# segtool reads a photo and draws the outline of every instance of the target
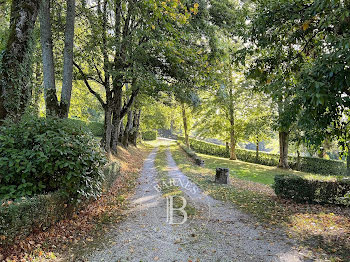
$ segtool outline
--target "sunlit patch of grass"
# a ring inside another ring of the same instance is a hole
[[[205,167],[203,168],[194,165],[191,159],[177,146],[171,146],[171,150],[174,160],[182,171],[195,183],[199,185],[203,190],[214,198],[233,203],[242,210],[253,215],[258,221],[268,225],[276,225],[286,229],[290,236],[298,238],[302,243],[312,250],[321,258],[327,258],[327,261],[350,261],[350,209],[338,206],[306,204],[298,204],[291,201],[283,200],[276,197],[270,187],[273,182],[273,178],[275,174],[287,173],[292,173],[304,176],[309,179],[337,179],[334,177],[328,177],[293,171],[279,170],[277,168],[229,160],[212,156],[200,155],[205,161]],[[232,181],[232,185],[219,185],[214,183],[215,167],[230,167]]]
[[[285,170],[274,167],[245,162],[238,160],[230,160],[226,158],[222,158],[203,154],[198,154],[205,162],[205,167],[214,170],[218,167],[226,167],[230,169],[230,176],[245,180],[251,181],[271,186],[273,185],[275,175],[280,174],[292,174],[302,176],[308,179],[330,180],[329,181],[338,179],[333,176],[325,176],[308,173],[292,170]]]

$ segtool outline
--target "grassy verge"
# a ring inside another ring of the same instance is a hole
[[[325,206],[309,204],[297,204],[292,202],[279,199],[275,196],[273,191],[270,186],[273,182],[273,178],[276,173],[289,172],[269,167],[237,161],[230,161],[226,159],[204,155],[200,155],[205,161],[205,167],[201,168],[195,165],[177,145],[172,145],[171,150],[174,159],[179,167],[193,182],[197,184],[208,194],[217,199],[231,202],[244,211],[253,215],[261,223],[266,226],[280,226],[284,228],[291,237],[296,237],[306,246],[322,257],[328,258],[332,261],[349,261],[350,255],[350,212],[348,208],[333,206]],[[222,186],[214,183],[215,168],[219,166],[225,166],[230,168],[235,173],[232,173],[232,184],[229,186]]]
[[[216,167],[221,165],[230,169],[230,174],[232,177],[236,177],[242,180],[252,181],[255,182],[271,186],[274,182],[274,176],[278,174],[293,174],[297,175],[302,176],[309,179],[334,180],[337,178],[333,176],[325,176],[308,173],[298,171],[288,170],[283,170],[276,167],[267,166],[245,162],[237,160],[236,161],[232,161],[228,159],[212,156],[202,154],[198,154],[205,162],[205,166],[211,169],[215,169]]]
[[[186,204],[185,211],[186,211],[188,216],[190,217],[195,215],[196,214],[196,210],[193,206],[189,204],[189,200],[181,190],[181,188],[170,183],[170,177],[168,176],[167,161],[165,152],[166,148],[166,146],[162,145],[164,146],[160,146],[160,147],[155,160],[155,164],[157,171],[158,177],[160,184],[160,188],[162,192],[163,197],[172,196],[180,196],[174,198],[174,208],[178,208],[182,207],[183,203],[182,201],[179,197],[184,197],[187,201],[187,206]],[[183,214],[181,213],[177,213],[181,216]]]

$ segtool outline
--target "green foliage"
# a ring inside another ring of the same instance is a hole
[[[157,138],[157,131],[153,131],[152,130],[148,131],[142,132],[142,139],[146,141],[156,140]]]
[[[1,178],[0,197],[6,199],[11,199],[26,196],[30,196],[60,190],[66,195],[74,199],[81,198],[97,197],[100,194],[103,177],[102,167],[105,163],[105,159],[95,139],[84,128],[84,126],[77,125],[78,122],[67,120],[36,118],[25,116],[19,123],[5,123],[0,130],[0,162]]]
[[[253,10],[248,16],[247,30],[243,37],[251,44],[243,48],[243,62],[248,56],[252,57],[249,75],[259,82],[260,89],[270,94],[279,105],[279,118],[280,128],[286,131],[291,128],[294,121],[302,128],[308,141],[314,144],[320,144],[330,133],[346,140],[348,132],[346,128],[350,119],[344,119],[349,107],[349,73],[347,66],[350,58],[349,53],[349,1],[295,0],[269,1],[259,0],[254,2]],[[347,144],[341,144],[345,150]]]
[[[341,176],[346,174],[346,168],[344,162],[341,161],[329,160],[319,158],[305,157],[301,157],[300,162],[299,171],[317,173],[317,174]],[[242,161],[254,163],[271,166],[277,166],[279,162],[279,154],[274,154],[259,152],[259,159],[256,158],[256,152],[251,150],[241,149],[236,148],[236,152],[237,158]],[[199,153],[228,158],[230,157],[229,150],[224,146],[214,144],[201,141],[194,139],[190,139],[190,143],[193,150]],[[296,157],[289,156],[288,159],[291,169],[297,169],[297,162],[298,162]],[[184,139],[179,137],[180,141]]]
[[[322,203],[341,204],[340,198],[343,198],[350,190],[350,181],[345,179],[341,180],[341,179],[334,181],[313,180],[304,178],[296,175],[275,175],[275,181],[274,188],[276,195],[284,198],[291,199],[297,202],[313,202]]]
[[[0,208],[0,245],[11,243],[16,236],[20,235],[24,236],[32,232],[33,229],[43,229],[43,230],[69,215],[82,205],[75,206],[70,204],[68,198],[63,194],[59,192],[56,192],[51,194],[39,195],[29,198],[24,197],[13,201],[4,201]],[[117,162],[112,162],[105,167],[104,172],[103,191],[108,191],[113,185],[120,173],[120,164]]]
[[[104,124],[99,122],[88,122],[87,125],[88,129],[91,131],[94,136],[102,137],[104,132]]]
[[[90,132],[94,135],[93,136],[101,137],[103,136],[104,128],[104,124],[99,122],[86,122],[82,120],[78,119],[68,119],[67,121],[71,123],[69,124],[75,125],[86,132]]]
[[[25,235],[31,232],[34,228],[39,229],[37,228],[45,229],[57,221],[64,218],[72,209],[67,204],[67,198],[58,193],[53,193],[55,194],[40,195],[29,198],[22,198],[13,202],[5,203],[0,207],[0,245],[11,242],[18,234]]]

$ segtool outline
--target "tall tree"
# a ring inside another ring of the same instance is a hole
[[[146,2],[129,0],[107,1],[97,1],[97,7],[86,6],[84,10],[86,21],[89,29],[81,34],[87,36],[88,41],[81,46],[81,58],[76,60],[74,64],[78,69],[88,88],[101,103],[105,111],[105,128],[103,144],[107,151],[116,152],[120,129],[120,124],[132,106],[136,97],[140,92],[141,86],[143,92],[165,86],[170,77],[175,74],[170,65],[180,61],[186,66],[194,61],[186,58],[182,48],[186,45],[179,30],[186,24],[193,14],[198,12],[198,3],[189,9],[182,1],[170,1],[164,2],[158,1]],[[92,89],[89,81],[93,81],[103,86],[104,91],[103,95]],[[130,84],[130,94],[123,104],[126,84]],[[90,50],[94,55],[90,57],[84,54],[86,50]],[[97,35],[100,36],[101,41],[98,41]]]
[[[75,13],[75,0],[66,0],[67,7],[66,16],[64,53],[63,57],[64,61],[63,70],[63,78],[61,98],[60,102],[58,101],[56,88],[55,75],[55,67],[53,51],[52,29],[51,18],[51,1],[43,0],[42,4],[40,17],[41,33],[42,56],[43,62],[44,85],[45,91],[46,115],[57,116],[64,118],[68,118],[71,97],[73,76],[73,51],[74,35]]]
[[[11,8],[9,33],[7,43],[1,59],[0,70],[0,90],[1,94],[0,99],[0,120],[3,120],[6,116],[10,115],[18,117],[24,112],[29,100],[31,92],[31,86],[28,80],[31,74],[30,60],[31,50],[30,46],[31,38],[39,10],[40,0],[31,0],[27,1],[17,0],[13,0]]]

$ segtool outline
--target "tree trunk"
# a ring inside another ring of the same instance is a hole
[[[232,133],[231,131],[230,137],[231,141],[230,146],[231,144],[230,151],[230,160],[237,160],[237,158],[235,150],[236,146],[236,142],[234,136],[234,132]]]
[[[235,131],[234,111],[233,98],[233,90],[231,86],[230,89],[230,103],[229,107],[230,133],[230,141],[231,145],[230,150],[230,160],[236,160],[237,158],[235,150],[236,146]]]
[[[114,132],[112,136],[111,147],[112,150],[116,155],[117,151],[117,146],[120,134],[119,130],[120,128],[120,123],[122,119],[121,116],[122,105],[123,85],[120,83],[116,83],[114,79],[114,99],[113,118],[113,122]]]
[[[280,154],[279,164],[278,167],[285,169],[289,169],[288,158],[288,139],[289,135],[288,132],[281,132],[280,130],[279,135]]]
[[[134,113],[134,118],[133,131],[131,137],[131,143],[135,146],[137,146],[137,138],[139,134],[139,128],[140,122],[141,110],[135,110]]]
[[[301,160],[300,152],[298,148],[297,150],[297,158],[296,169],[299,170],[300,170]]]
[[[20,116],[24,111],[29,101],[31,92],[31,86],[28,80],[31,74],[30,71],[30,44],[32,33],[38,14],[41,0],[29,0],[25,1],[21,0],[12,0],[9,34],[5,50],[4,50],[1,63],[0,78],[0,120],[4,119],[9,114],[16,116]]]
[[[122,140],[125,128],[124,126],[124,122],[122,121],[120,121],[119,133],[118,142],[121,143],[122,143]]]
[[[347,162],[347,166],[346,175],[349,176],[350,176],[350,143],[348,143],[347,146],[347,156],[346,160]]]
[[[66,21],[65,36],[64,59],[63,77],[61,98],[60,105],[60,117],[64,118],[68,118],[68,116],[70,105],[72,88],[73,74],[73,54],[74,34],[75,12],[75,0],[67,0],[67,12]]]
[[[42,74],[41,70],[42,68],[41,64],[38,59],[36,63],[35,74],[35,83],[34,81],[35,86],[32,93],[32,100],[33,105],[36,115],[40,114],[39,113],[39,106],[40,98],[42,94]]]
[[[104,128],[104,132],[103,136],[102,143],[105,148],[105,149],[108,154],[111,153],[111,149],[110,147],[111,143],[112,125],[111,121],[112,119],[112,108],[109,106],[111,105],[106,105],[105,111]]]
[[[188,131],[188,126],[186,112],[185,105],[186,104],[182,103],[182,110],[183,122],[185,137],[185,143],[187,148],[190,148],[190,145]]]
[[[53,46],[51,26],[50,7],[50,1],[43,0],[40,12],[40,26],[41,46],[42,50],[43,72],[44,92],[46,107],[46,116],[57,116],[59,111],[59,105],[56,92],[54,60],[53,55]]]
[[[257,135],[256,140],[256,161],[258,164],[259,158],[259,139]]]
[[[129,143],[129,135],[131,131],[133,123],[133,114],[131,109],[129,109],[127,115],[127,123],[125,128],[123,137],[122,142],[122,143],[124,147],[128,147]]]

